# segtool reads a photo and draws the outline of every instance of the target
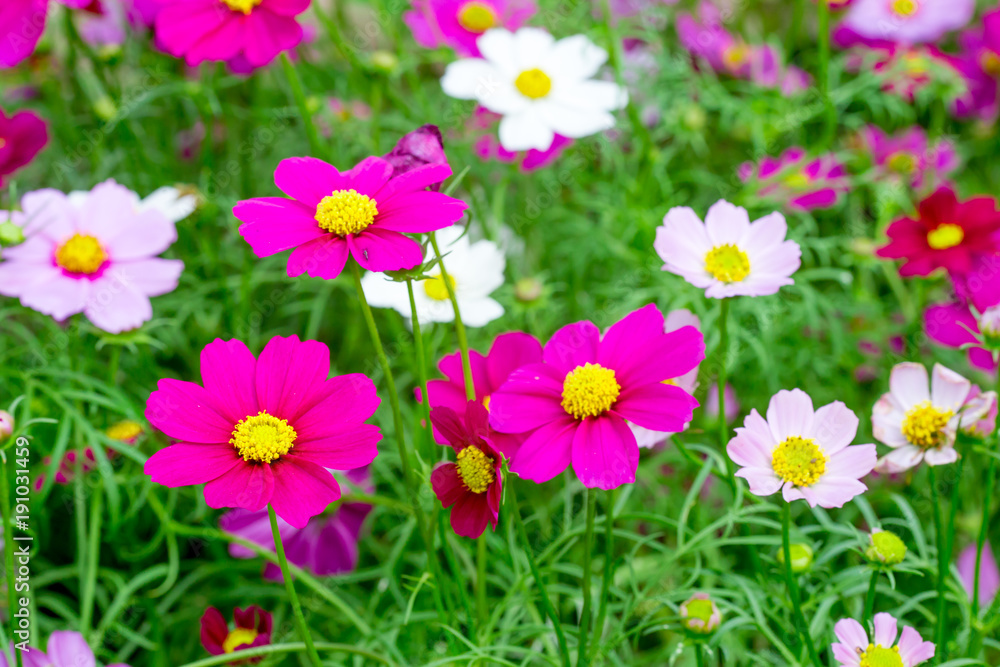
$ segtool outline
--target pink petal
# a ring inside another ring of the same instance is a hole
[[[154,258],[147,259],[133,260],[121,262],[116,262],[112,270],[113,275],[122,277],[122,282],[131,287],[135,292],[149,297],[162,295],[173,291],[177,286],[180,275],[185,267],[181,260]]]
[[[942,447],[927,449],[924,454],[924,459],[928,465],[934,466],[951,464],[958,460],[958,451],[953,447]]]
[[[113,270],[106,272],[98,279],[92,282],[88,301],[83,312],[93,324],[104,331],[115,334],[137,328],[153,317],[152,306],[148,297],[133,288],[116,266]]]
[[[488,381],[491,391],[500,387],[514,371],[525,365],[542,362],[542,346],[536,338],[528,334],[520,332],[509,332],[497,336],[486,358]]]
[[[280,52],[293,48],[301,42],[303,37],[303,27],[293,18],[274,14],[262,7],[247,16],[246,24],[247,36],[242,45],[244,54],[248,62],[255,67],[266,65],[274,59]]]
[[[298,417],[322,399],[324,395],[318,392],[328,376],[330,369],[330,350],[325,344],[315,341],[300,341],[297,336],[285,337],[275,336],[267,344],[261,353],[256,365],[255,387],[260,409],[294,424]]]
[[[192,443],[228,443],[236,423],[223,416],[214,397],[201,386],[193,383],[171,379],[161,379],[158,383],[156,391],[152,392],[147,402],[145,417],[153,426],[172,438]]]
[[[256,393],[256,359],[244,343],[236,339],[228,341],[217,339],[205,347],[201,354],[201,373],[205,389],[214,397],[221,413],[233,424],[250,415],[257,415],[259,408]]]
[[[549,423],[536,430],[524,441],[510,465],[510,470],[521,477],[540,483],[546,482],[558,475],[572,463],[574,437],[578,423],[567,415],[565,419]]]
[[[900,637],[899,643],[900,655],[906,667],[913,667],[934,657],[935,655],[935,645],[929,641],[924,641],[917,631],[911,627],[904,627]]]
[[[767,413],[767,420],[776,441],[781,442],[792,436],[804,437],[811,432],[814,416],[813,404],[809,395],[799,389],[789,390],[781,390],[771,398]]]
[[[424,260],[420,246],[417,242],[397,232],[381,229],[371,226],[358,235],[348,235],[347,240],[352,255],[361,267],[371,271],[394,271],[414,268]]]
[[[496,430],[506,433],[523,433],[553,422],[571,418],[561,406],[562,386],[563,378],[557,369],[547,364],[530,364],[514,372],[502,387],[492,394],[490,405],[490,424]]]
[[[854,440],[859,422],[858,416],[839,400],[818,409],[815,413],[811,431],[804,436],[814,439],[828,457],[835,455],[849,445]]]
[[[877,461],[877,453],[876,446],[872,444],[867,444],[847,447],[829,458],[826,464],[825,474],[834,477],[846,477],[860,480],[871,472]]]
[[[221,476],[207,483],[204,488],[205,501],[212,508],[237,507],[253,511],[261,510],[270,501],[275,483],[270,464],[240,462]]]
[[[381,439],[381,432],[378,426],[366,424],[326,426],[324,435],[304,441],[297,439],[292,450],[296,457],[331,469],[344,470],[357,468],[367,465],[373,461],[378,453],[377,445]]]
[[[374,198],[378,201],[386,201],[398,195],[425,190],[429,186],[443,182],[452,175],[452,168],[446,163],[433,163],[421,166],[393,177],[376,193]]]
[[[836,637],[846,646],[853,651],[857,649],[866,650],[869,644],[868,636],[865,630],[859,622],[853,619],[842,619],[835,624],[834,631]]]
[[[382,158],[372,156],[365,159],[345,174],[351,181],[350,186],[359,193],[373,198],[391,178],[393,170],[391,164]]]
[[[311,157],[295,157],[285,159],[280,162],[274,173],[274,182],[285,194],[297,200],[315,212],[315,208],[323,198],[330,195],[335,191],[354,187],[345,174],[341,174],[335,167],[319,159]]]
[[[366,375],[354,373],[331,378],[325,381],[318,390],[323,398],[297,418],[294,425],[301,439],[306,440],[321,437],[339,424],[359,424],[372,416],[380,403],[374,384]],[[347,466],[351,468],[360,466]]]
[[[918,465],[924,458],[924,451],[916,446],[910,445],[903,445],[888,454],[878,461],[875,470],[880,473],[893,474],[904,472]]]
[[[922,364],[911,362],[903,362],[893,367],[890,377],[890,390],[899,402],[904,411],[909,409],[918,403],[930,400],[930,395],[927,370]]]
[[[179,443],[160,449],[147,460],[144,466],[144,473],[150,476],[153,482],[172,488],[206,483],[227,473],[243,461],[229,443],[216,445]]]
[[[459,475],[456,464],[451,462],[444,462],[437,465],[432,471],[430,479],[433,490],[444,508],[450,507],[469,491]]]
[[[935,364],[933,369],[931,387],[931,401],[934,406],[951,410],[957,412],[965,401],[971,388],[971,382],[957,373],[939,364]]]
[[[312,277],[331,280],[339,276],[343,270],[350,254],[348,242],[344,238],[331,234],[326,234],[301,245],[290,255],[287,267],[288,276],[295,277],[305,272]]]
[[[750,492],[755,495],[763,497],[771,495],[777,492],[782,486],[783,480],[776,475],[770,465],[766,467],[749,466],[742,468],[735,473],[735,477],[740,477],[746,479],[749,485]]]
[[[247,26],[250,21],[250,16],[230,16],[212,32],[206,34],[189,48],[185,54],[185,60],[189,66],[194,66],[207,60],[225,61],[237,55],[247,40]]]
[[[60,667],[64,666],[81,667],[96,667],[95,656],[81,633],[70,631],[53,631],[49,638],[46,651],[53,664]]]
[[[373,227],[387,230],[413,234],[430,232],[448,227],[463,217],[468,205],[462,201],[433,191],[422,191],[395,196],[384,204],[378,203],[378,212]]]
[[[889,614],[882,612],[874,615],[874,644],[887,648],[895,647],[897,634],[897,622],[895,618]]]
[[[480,537],[488,524],[493,522],[487,499],[484,494],[466,493],[456,503],[451,512],[451,525],[456,534],[473,539]]]
[[[544,347],[543,356],[545,363],[553,366],[565,374],[577,367],[589,363],[597,363],[600,332],[592,322],[584,321],[564,326],[555,333]]]
[[[623,419],[609,415],[593,418],[587,418],[581,421],[574,437],[572,451],[572,462],[575,473],[585,487],[591,488],[612,489],[626,483],[634,483],[639,455],[639,450],[634,436]]]
[[[271,467],[274,469],[274,488],[271,502],[276,514],[296,528],[304,528],[310,518],[324,511],[329,504],[339,499],[341,495],[340,487],[333,476],[324,468],[291,455],[285,455]]]
[[[328,236],[318,224],[315,218],[315,208],[311,208],[295,200],[276,197],[245,200],[237,203],[233,209],[234,216],[245,223],[239,227],[239,232],[250,245],[258,257],[266,257],[288,249],[297,247],[315,239]]]
[[[684,430],[684,425],[692,419],[694,409],[699,405],[697,400],[679,387],[660,383],[653,383],[629,388],[622,392],[613,407],[613,411],[633,423],[652,430],[678,433]]]

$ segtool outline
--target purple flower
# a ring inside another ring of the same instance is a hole
[[[14,67],[33,53],[44,30],[50,3],[49,0],[3,0],[0,4],[0,68]],[[59,0],[64,6],[80,9],[90,4],[92,0]]]
[[[4,186],[4,177],[13,173],[30,162],[42,149],[48,141],[48,134],[46,125],[40,117],[29,111],[22,111],[9,116],[0,107],[0,187]]]
[[[748,162],[740,166],[738,173],[741,180],[745,182],[758,181],[757,195],[763,199],[799,210],[811,210],[831,207],[838,203],[839,197],[849,189],[845,166],[830,153],[811,159],[807,157],[805,149],[796,146],[787,150],[777,158],[766,157],[756,165]]]
[[[22,667],[93,667],[97,665],[94,654],[84,638],[80,633],[72,631],[55,631],[49,637],[46,653],[32,647],[21,653]],[[17,663],[12,654],[16,651],[12,642],[9,650],[0,652],[0,667],[14,667]],[[130,667],[122,663],[115,663],[107,667]]]
[[[876,125],[868,125],[860,131],[860,138],[864,149],[871,155],[878,177],[897,181],[901,180],[907,182],[913,189],[918,190],[933,188],[946,182],[944,177],[960,165],[953,146],[949,140],[942,140],[932,146],[928,144],[926,134],[922,127],[914,126],[890,137]]]
[[[404,135],[390,152],[383,157],[393,168],[393,177],[397,176],[428,164],[447,164],[447,158],[444,151],[442,135],[437,125],[426,124]],[[436,191],[440,189],[440,182],[431,186],[432,190]]]
[[[979,571],[979,600],[981,605],[986,606],[990,605],[1000,588],[1000,573],[990,545],[987,541],[983,547]],[[973,596],[977,555],[976,544],[970,544],[959,556],[957,566],[962,583],[971,599]]]

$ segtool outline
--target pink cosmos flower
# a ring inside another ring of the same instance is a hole
[[[247,649],[271,644],[272,624],[272,614],[255,605],[252,605],[246,609],[235,608],[233,613],[235,626],[231,631],[222,613],[214,607],[208,607],[201,618],[201,642],[206,651],[213,655],[228,654]]]
[[[176,0],[164,4],[156,15],[155,30],[157,40],[164,50],[176,57],[183,57],[190,67],[206,61],[237,61],[255,68],[267,65],[282,52],[296,47],[303,40],[303,28],[294,18],[309,8],[310,0]]]
[[[431,419],[436,433],[440,434],[456,453],[456,462],[440,462],[432,472],[430,480],[435,493],[445,508],[452,507],[450,522],[456,534],[474,539],[480,537],[488,524],[495,530],[498,521],[500,500],[502,496],[502,455],[492,445],[490,436],[489,413],[481,403],[470,400],[462,413],[443,406],[432,410]]]
[[[870,640],[863,626],[855,619],[841,619],[835,626],[835,634],[839,641],[831,646],[839,667],[860,667],[864,665],[889,665],[896,664],[902,667],[913,667],[930,659],[935,656],[935,646],[932,642],[924,641],[918,632],[911,627],[904,627],[900,636],[897,630],[897,620],[888,613],[879,613],[874,616],[874,635]]]
[[[805,148],[794,147],[787,150],[777,158],[765,157],[757,164],[746,162],[741,165],[737,172],[742,182],[756,184],[758,197],[799,210],[811,210],[831,207],[837,204],[841,197],[849,188],[846,169],[843,164],[829,153],[812,159],[807,158]]]
[[[240,340],[223,341],[219,338],[205,347],[200,357],[203,385],[163,378],[148,399],[145,415],[152,425],[179,442],[159,450],[145,463],[145,472],[156,483],[171,487],[204,484],[205,501],[212,508],[236,507],[258,512],[270,503],[278,516],[299,529],[341,496],[340,487],[327,468],[346,470],[367,466],[375,457],[381,436],[379,427],[365,423],[374,413],[380,401],[371,380],[360,373],[329,378],[329,350],[325,344],[293,337],[272,337],[257,359]]]
[[[125,43],[128,24],[128,12],[129,8],[125,0],[104,0],[96,8],[97,14],[85,14],[79,25],[79,32],[82,39],[89,44],[96,47],[120,46]]]
[[[640,452],[628,422],[653,430],[677,432],[689,421],[698,402],[682,389],[663,382],[684,375],[704,359],[703,335],[691,326],[665,334],[663,315],[653,303],[633,312],[609,328],[603,337],[593,323],[586,321],[568,325],[557,331],[543,348],[543,362],[522,366],[493,394],[490,406],[490,425],[499,432],[529,434],[511,460],[510,471],[538,483],[551,479],[571,465],[581,482],[588,488],[611,489],[634,481]]]
[[[403,20],[410,28],[417,43],[424,47],[433,49],[442,46],[449,46],[455,49],[459,56],[477,57],[481,55],[477,45],[478,37],[491,28],[500,27],[515,31],[538,11],[534,0],[412,0],[414,10],[404,13]]]
[[[983,417],[996,400],[995,392],[986,392],[972,405],[967,405],[971,388],[970,381],[939,364],[934,365],[932,382],[929,388],[927,370],[921,363],[903,362],[894,367],[890,376],[890,391],[882,396],[873,407],[872,420],[874,437],[894,450],[878,461],[877,470],[881,473],[899,473],[914,467],[923,461],[932,466],[953,463],[959,457],[954,445],[957,428],[972,425]]]
[[[742,295],[755,296],[774,294],[783,286],[793,284],[792,274],[799,268],[801,251],[797,243],[785,239],[787,228],[784,217],[776,211],[751,223],[745,209],[721,200],[708,209],[704,224],[689,207],[673,207],[666,215],[662,226],[657,229],[654,249],[665,263],[662,269],[679,275],[692,285],[706,290],[705,297],[722,298]]]
[[[0,188],[5,185],[4,177],[8,176],[32,161],[48,142],[48,133],[46,124],[39,116],[29,111],[22,111],[9,116],[0,108]]]
[[[470,350],[469,354],[476,399],[489,410],[493,393],[502,386],[514,371],[525,365],[541,363],[543,359],[541,343],[534,337],[521,332],[509,332],[497,336],[486,356],[474,350]],[[427,381],[427,386],[430,408],[447,407],[459,414],[465,414],[467,400],[460,351],[442,358],[437,367],[446,378]],[[521,434],[490,432],[490,443],[509,458],[514,456],[525,436]],[[434,435],[437,442],[444,444],[448,442],[441,433],[435,430]]]
[[[739,415],[741,408],[736,394],[731,384],[727,383],[724,390],[725,404],[725,416],[727,423],[733,421]],[[713,384],[708,390],[704,407],[706,415],[711,419],[717,419],[719,411],[718,384]]]
[[[474,134],[482,134],[473,147],[475,154],[484,161],[493,160],[505,163],[518,163],[522,172],[527,173],[549,166],[557,160],[567,148],[573,144],[575,140],[555,133],[552,144],[547,150],[530,149],[520,152],[505,150],[495,135],[494,127],[502,118],[501,114],[496,114],[478,105],[468,125]]]
[[[877,460],[876,446],[872,444],[850,446],[856,434],[859,421],[856,415],[839,400],[815,410],[810,396],[799,389],[780,391],[770,399],[766,421],[754,408],[744,421],[744,427],[736,429],[736,435],[727,446],[728,456],[742,468],[735,475],[746,479],[754,496],[769,496],[781,489],[785,502],[804,499],[813,507],[838,508],[868,488],[859,480],[871,472]]]
[[[872,158],[878,177],[901,181],[918,191],[937,186],[946,181],[946,176],[960,166],[953,144],[945,138],[932,146],[928,145],[926,134],[922,127],[915,126],[890,137],[880,128],[874,125],[867,125],[859,134],[863,148]]]
[[[1000,348],[1000,301],[979,313],[973,312],[965,303],[955,302],[954,303],[934,305],[926,309],[924,316],[925,331],[931,339],[945,346],[959,348],[968,346],[967,352],[970,363],[974,366],[992,372],[998,365],[991,350],[986,348],[984,344],[994,348]]]
[[[44,30],[49,9],[49,0],[4,0],[0,5],[0,67],[7,68],[14,67],[33,53]],[[88,6],[92,0],[58,0],[67,7],[79,9]]]
[[[955,101],[954,110],[959,117],[976,116],[987,121],[995,119],[1000,111],[1000,48],[1000,9],[994,9],[983,14],[979,27],[963,32],[960,38],[961,54],[949,57],[954,66],[963,76],[968,88],[967,92]]]
[[[318,576],[330,576],[353,571],[357,567],[359,538],[364,522],[374,506],[361,502],[340,503],[330,514],[314,516],[303,529],[298,529],[278,517],[278,526],[288,561]],[[220,528],[274,551],[275,547],[268,512],[264,510],[254,512],[242,509],[236,509],[228,512],[220,518]],[[366,493],[374,493],[369,467],[344,472],[347,482]],[[229,554],[235,558],[250,559],[258,557],[255,552],[239,544],[230,543]],[[264,578],[273,581],[283,581],[281,570],[276,564],[268,562],[264,568]]]
[[[109,179],[88,193],[66,195],[53,189],[26,193],[21,201],[22,212],[11,212],[11,221],[23,228],[26,239],[21,245],[5,249],[0,267],[0,294],[19,298],[23,305],[62,321],[82,311],[95,326],[113,334],[138,327],[153,317],[150,298],[173,291],[183,268],[183,261],[158,258],[176,239],[175,223],[153,200],[140,201],[136,194]]]
[[[670,333],[689,326],[701,332],[701,323],[699,318],[688,310],[684,309],[677,309],[669,312],[664,319],[664,333]],[[642,448],[650,448],[663,441],[672,433],[668,431],[655,431],[630,423],[629,426],[636,438],[638,446]],[[698,386],[698,376],[699,366],[697,365],[681,376],[667,380],[667,383],[678,387],[693,396]],[[685,430],[689,424],[684,424]]]
[[[46,652],[30,647],[20,654],[23,667],[95,667],[97,663],[93,652],[81,633],[72,631],[55,631],[49,637]],[[9,649],[0,653],[0,667],[14,667],[18,664],[14,657],[14,651],[21,651],[13,647],[13,641]],[[123,663],[115,663],[107,667],[130,667]]]
[[[428,164],[434,164],[447,163],[447,158],[444,151],[442,135],[438,126],[431,124],[426,124],[403,136],[389,153],[382,157],[393,167],[393,175],[397,177],[402,174]],[[435,184],[431,188],[436,191],[440,188],[440,184]]]
[[[983,546],[982,555],[980,559],[979,594],[980,604],[985,607],[989,607],[1000,588],[1000,573],[990,543],[986,542]],[[958,559],[957,568],[963,585],[971,600],[974,590],[977,555],[977,544],[971,544],[963,550]]]
[[[843,25],[868,38],[907,43],[934,42],[949,31],[961,28],[971,19],[975,8],[975,0],[855,0],[843,18]]]
[[[991,406],[979,421],[962,426],[962,429],[965,433],[982,438],[986,438],[993,434],[996,428],[998,413],[998,401],[994,400],[990,401],[978,385],[972,385],[966,404],[966,409],[971,409],[977,411],[987,401]]]
[[[344,270],[349,254],[364,268],[371,271],[387,271],[413,268],[424,260],[420,244],[406,235],[424,233],[444,228],[461,219],[467,206],[463,201],[424,189],[448,178],[452,172],[447,163],[426,164],[393,178],[393,166],[383,158],[369,157],[343,174],[330,164],[310,157],[284,159],[274,172],[275,185],[291,198],[267,197],[240,201],[233,209],[234,215],[244,223],[238,230],[260,258],[294,248],[287,265],[288,276],[308,275],[325,279],[334,279]]]

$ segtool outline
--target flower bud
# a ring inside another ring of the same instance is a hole
[[[24,242],[25,238],[22,227],[8,220],[4,222],[0,223],[0,247],[6,247],[18,245]]]
[[[11,414],[0,409],[0,444],[10,438],[14,431],[14,420]]]
[[[699,634],[707,634],[715,630],[721,622],[721,613],[708,594],[699,592],[680,605],[679,609],[683,625],[687,630]]]
[[[791,568],[794,573],[800,573],[806,571],[812,565],[814,553],[813,550],[808,544],[802,543],[790,544]],[[785,563],[785,554],[783,549],[779,549],[777,553],[777,561],[784,566]]]
[[[864,555],[870,562],[888,565],[895,565],[900,563],[904,560],[907,550],[905,543],[896,535],[892,532],[880,529],[873,529],[870,538],[871,542]]]
[[[371,62],[374,67],[387,73],[393,72],[399,66],[399,61],[396,55],[388,51],[382,50],[378,50],[371,54]]]
[[[515,293],[515,298],[519,301],[525,303],[529,303],[538,299],[543,294],[543,285],[541,281],[536,278],[528,277],[517,280],[514,287]]]

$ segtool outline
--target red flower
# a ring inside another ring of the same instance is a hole
[[[906,260],[900,269],[900,275],[927,275],[939,268],[944,268],[953,273],[964,274],[970,271],[977,256],[1000,251],[1000,214],[997,210],[995,200],[989,197],[978,197],[959,203],[954,192],[948,187],[942,187],[918,204],[919,219],[903,218],[892,223],[887,230],[890,242],[875,252],[880,257]]]
[[[271,643],[272,615],[258,606],[252,605],[245,610],[235,608],[233,614],[236,628],[230,630],[225,619],[219,610],[214,607],[209,607],[201,618],[201,641],[204,648],[213,655],[229,654],[241,650],[267,645]],[[250,658],[247,662],[259,662],[262,658]]]
[[[488,410],[481,404],[471,400],[467,405],[464,417],[451,408],[439,407],[432,410],[431,420],[435,428],[450,444],[457,454],[457,462],[445,462],[436,466],[431,475],[432,488],[444,507],[453,507],[451,514],[451,525],[456,534],[477,539],[484,531],[488,522],[495,530],[498,521],[499,507],[502,491],[501,456],[489,442]]]

